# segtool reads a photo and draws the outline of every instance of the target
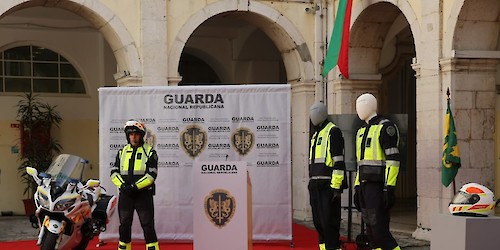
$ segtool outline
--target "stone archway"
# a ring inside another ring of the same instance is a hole
[[[72,12],[82,17],[90,22],[95,28],[101,32],[113,51],[117,62],[119,72],[125,72],[130,77],[139,79],[142,75],[141,65],[139,53],[134,41],[129,33],[127,29],[118,16],[98,1],[79,1],[75,0],[61,1],[32,1],[14,0],[7,3],[0,3],[0,18],[18,10],[31,7],[39,6],[59,8]]]
[[[369,92],[377,96],[379,105],[379,113],[383,115],[404,114],[407,118],[400,120],[401,132],[400,150],[402,154],[401,171],[398,178],[397,195],[399,202],[395,211],[405,211],[406,214],[393,212],[393,220],[402,219],[399,221],[411,222],[412,227],[417,228],[417,175],[416,126],[417,122],[416,81],[415,74],[412,67],[413,58],[418,57],[418,51],[417,42],[420,37],[420,27],[413,10],[407,1],[360,1],[353,8],[353,15],[351,22],[349,61],[350,79],[338,79],[333,82],[333,89],[335,96],[333,107],[342,107],[341,113],[355,113],[355,100],[362,93]]]
[[[231,0],[223,0],[207,5],[188,19],[181,28],[173,40],[174,41],[170,48],[168,60],[169,85],[176,85],[182,80],[178,72],[179,64],[183,51],[187,46],[188,41],[198,27],[216,16],[225,15],[235,17],[259,30],[264,33],[277,49],[285,68],[286,76],[285,82],[292,86],[292,136],[294,141],[292,146],[292,164],[293,172],[292,184],[294,197],[293,211],[294,218],[303,219],[311,215],[306,185],[308,180],[307,170],[307,153],[309,138],[309,121],[307,109],[314,101],[315,78],[313,73],[315,72],[313,58],[304,38],[296,26],[281,13],[268,5],[255,1],[246,2],[241,4]],[[250,36],[253,32],[243,33]]]
[[[189,38],[196,28],[213,16],[226,12],[241,11],[250,12],[251,18],[247,18],[246,20],[258,27],[271,39],[282,54],[283,61],[286,69],[288,82],[304,82],[311,81],[314,77],[314,72],[312,58],[304,39],[300,34],[293,24],[276,10],[262,3],[254,2],[248,5],[236,5],[230,0],[226,0],[208,5],[190,18],[183,26],[176,37],[169,53],[168,71],[171,75],[168,79],[179,79],[178,71],[179,61],[184,47]],[[178,81],[173,80],[169,85],[176,85]]]
[[[500,191],[494,177],[496,166],[500,166],[498,159],[499,153],[495,151],[495,144],[498,144],[498,138],[495,138],[495,131],[498,127],[499,116],[497,107],[500,100],[498,96],[498,80],[496,76],[500,61],[500,47],[499,42],[500,28],[500,6],[496,0],[462,0],[454,5],[450,14],[450,20],[443,38],[443,59],[440,60],[441,70],[443,77],[443,91],[449,88],[451,92],[451,104],[454,112],[459,146],[461,151],[462,165],[455,179],[457,189],[467,182],[475,182],[480,183],[492,189],[496,186],[496,190]],[[442,195],[444,199],[449,199],[454,193],[448,188],[443,190]]]

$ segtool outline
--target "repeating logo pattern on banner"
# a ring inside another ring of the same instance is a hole
[[[234,197],[230,195],[229,191],[222,189],[214,189],[209,195],[205,197],[204,202],[205,212],[208,218],[216,227],[221,228],[227,225],[230,221],[235,213],[236,205],[236,201]]]
[[[189,125],[181,132],[180,137],[180,143],[183,149],[191,158],[195,158],[203,151],[207,144],[207,132],[204,131],[201,126],[195,125]]]
[[[234,148],[239,154],[243,156],[249,153],[253,146],[255,141],[255,137],[251,130],[242,126],[234,131],[231,137],[231,142]]]
[[[125,122],[133,118],[144,123],[147,130],[144,140],[154,148],[158,154],[157,201],[155,209],[160,213],[168,215],[178,215],[184,218],[192,217],[192,211],[185,206],[191,206],[193,193],[191,179],[194,162],[217,162],[217,164],[207,164],[204,175],[235,174],[240,170],[225,161],[243,161],[247,163],[247,170],[252,179],[252,200],[261,207],[253,213],[254,239],[266,240],[270,233],[272,238],[291,237],[291,160],[291,129],[291,86],[287,84],[259,84],[255,85],[194,86],[147,86],[138,88],[120,87],[109,87],[99,88],[99,162],[102,185],[113,193],[116,189],[109,178],[110,169],[114,164],[118,150],[124,147],[127,142],[123,127]],[[163,239],[177,239],[188,240],[192,239],[191,222],[187,221],[185,227],[180,228],[172,224],[162,226],[158,234]],[[234,201],[218,204],[218,198],[212,198],[212,210],[222,212],[214,222],[221,223],[232,217],[224,217]],[[118,221],[115,217],[107,230],[99,236],[113,238],[118,237]],[[240,199],[235,192],[221,185],[201,190],[200,203],[213,189],[227,189],[236,199]],[[202,211],[202,221],[212,227],[207,210],[207,215]],[[281,216],[268,216],[278,210]],[[135,234],[141,234],[140,229],[133,229]],[[229,223],[235,223],[237,213]],[[197,208],[206,210],[201,203]],[[231,197],[221,196],[221,201]],[[172,204],[172,206],[163,206],[159,204]],[[241,209],[241,199],[238,204]]]

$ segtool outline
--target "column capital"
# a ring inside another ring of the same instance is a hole
[[[333,91],[346,91],[346,90],[358,92],[373,92],[378,93],[379,89],[382,84],[382,80],[380,79],[337,79],[332,82]]]
[[[182,76],[170,76],[166,79],[168,79],[168,86],[178,86],[180,82],[181,80],[182,82]]]
[[[496,72],[496,66],[500,63],[500,59],[486,59],[482,58],[478,59],[470,58],[444,58],[439,60],[440,68],[442,72],[456,72],[463,71],[486,72]]]
[[[138,87],[142,86],[142,77],[137,76],[133,76],[129,75],[118,79],[116,80],[117,82],[117,86],[120,87]]]
[[[290,82],[289,84],[291,85],[292,93],[310,93],[314,94],[315,93],[315,89],[316,83],[314,82]]]

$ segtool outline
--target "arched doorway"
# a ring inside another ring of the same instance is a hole
[[[227,12],[211,17],[196,28],[186,43],[179,67],[179,71],[183,80],[179,83],[182,85],[190,81],[194,72],[199,83],[213,83],[215,78],[211,74],[215,73],[220,80],[219,84],[234,84],[265,83],[270,84],[287,82],[285,68],[279,51],[269,37],[258,27],[252,23],[259,19],[257,15],[246,12]],[[198,63],[193,62],[193,58],[198,58]],[[211,70],[206,69],[207,65]]]
[[[294,218],[303,219],[310,218],[310,207],[306,184],[308,179],[307,174],[306,154],[308,146],[308,137],[309,119],[305,109],[314,103],[314,90],[315,86],[313,60],[309,49],[302,34],[292,22],[275,9],[266,4],[256,1],[252,1],[248,4],[235,6],[233,0],[223,0],[208,5],[190,17],[179,31],[174,39],[169,56],[168,69],[169,75],[169,85],[178,85],[182,80],[181,75],[172,75],[181,70],[180,65],[183,55],[189,54],[210,66],[220,79],[222,84],[240,84],[283,83],[290,84],[292,89],[292,169],[292,192],[294,196],[293,211]],[[203,43],[207,38],[220,44],[213,44]],[[221,51],[225,54],[216,54]]]
[[[400,141],[401,154],[402,158],[396,193],[398,199],[397,206],[393,209],[391,222],[397,227],[410,231],[415,230],[417,223],[416,219],[417,205],[416,156],[416,77],[411,65],[413,60],[416,56],[415,40],[410,25],[401,10],[396,5],[386,2],[379,2],[368,6],[363,10],[352,24],[350,41],[349,64],[351,78],[348,83],[360,93],[370,92],[377,96],[379,105],[378,112],[382,115],[401,115],[402,119],[400,125],[401,136]]]

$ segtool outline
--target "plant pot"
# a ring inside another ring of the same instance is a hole
[[[33,215],[35,212],[35,207],[34,200],[32,199],[23,199],[24,206],[25,210],[25,215],[28,216]]]

